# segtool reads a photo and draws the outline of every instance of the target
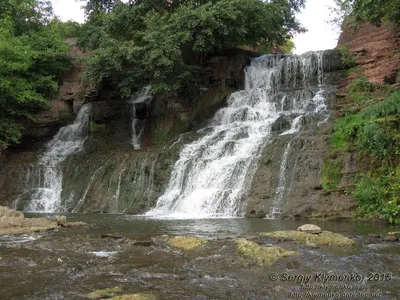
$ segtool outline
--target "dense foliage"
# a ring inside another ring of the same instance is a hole
[[[400,0],[334,0],[339,8],[335,11],[343,17],[350,16],[359,21],[364,20],[374,24],[378,25],[385,21],[391,21],[400,24]]]
[[[343,150],[357,153],[362,164],[362,172],[355,178],[356,184],[352,192],[356,199],[359,207],[359,216],[386,220],[391,223],[400,223],[400,93],[400,89],[394,90],[389,86],[369,83],[365,76],[361,76],[348,85],[347,89],[351,100],[358,109],[348,111],[347,115],[337,119],[334,127],[335,131],[332,136],[332,149],[339,152]],[[325,164],[326,173],[329,175],[326,188],[337,187],[340,183],[342,166],[336,162],[332,161]]]
[[[138,0],[125,3],[121,1],[105,0],[87,2],[86,8],[88,20],[83,29],[80,44],[94,50],[89,60],[89,68],[88,77],[95,81],[106,80],[119,89],[123,94],[128,95],[134,90],[150,83],[154,92],[174,94],[193,87],[201,76],[199,67],[210,53],[243,45],[254,45],[272,48],[273,46],[285,44],[294,32],[303,30],[293,15],[304,5],[304,0],[273,0],[269,1],[255,0]]]
[[[11,143],[19,142],[24,120],[34,120],[34,114],[39,108],[48,106],[46,98],[54,94],[57,88],[59,74],[70,67],[71,63],[66,55],[68,48],[61,40],[68,30],[56,19],[52,18],[52,10],[48,1],[26,0],[3,0],[0,4],[0,145],[4,147]]]

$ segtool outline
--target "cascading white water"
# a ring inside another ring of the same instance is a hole
[[[80,109],[74,123],[61,128],[55,136],[46,146],[46,150],[39,159],[38,166],[43,173],[39,176],[43,179],[39,181],[39,187],[34,190],[28,209],[29,211],[46,212],[52,212],[59,211],[61,203],[62,182],[63,178],[60,164],[69,156],[82,150],[84,143],[88,136],[88,127],[90,116],[91,107],[89,103]]]
[[[272,135],[272,126],[281,116],[291,120],[292,128],[283,134],[294,134],[300,130],[301,120],[304,116],[313,115],[324,118],[328,115],[324,97],[323,76],[323,52],[310,52],[301,56],[283,55],[268,55],[253,60],[251,66],[246,68],[245,90],[232,94],[228,101],[228,106],[218,111],[215,115],[210,126],[202,130],[205,136],[183,148],[172,172],[169,184],[163,196],[159,198],[156,207],[145,215],[149,216],[185,218],[224,217],[237,216],[244,196],[249,187],[262,151]]]
[[[144,121],[137,119],[136,112],[135,104],[140,103],[144,103],[147,105],[151,102],[152,96],[151,92],[151,88],[152,87],[148,86],[141,91],[133,95],[130,101],[130,102],[132,106],[132,144],[135,150],[141,149],[140,148],[140,138],[143,132],[144,128]]]

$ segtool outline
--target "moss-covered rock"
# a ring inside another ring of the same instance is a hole
[[[151,292],[146,292],[148,293],[141,293],[129,294],[118,296],[111,298],[108,299],[110,300],[156,300],[157,298],[155,294]]]
[[[113,296],[117,293],[121,292],[123,288],[119,287],[114,287],[112,288],[108,288],[100,290],[97,290],[86,295],[89,299],[99,299],[107,297],[108,298]]]
[[[355,241],[340,234],[327,231],[323,231],[319,234],[312,234],[300,231],[290,230],[285,231],[280,231],[261,233],[262,236],[277,238],[282,238],[291,239],[308,244],[323,245],[335,245],[333,246],[342,245],[351,245],[355,244]]]
[[[43,218],[25,218],[23,213],[19,211],[14,210],[7,207],[0,206],[0,235],[15,235],[31,233],[51,230],[57,228],[57,224],[49,219]]]
[[[172,238],[168,241],[168,244],[174,247],[185,250],[190,250],[195,248],[206,243],[206,241],[200,239],[195,237],[177,236]]]
[[[295,251],[288,250],[283,248],[274,246],[268,247],[261,246],[253,242],[247,240],[243,238],[241,238],[236,241],[236,245],[239,253],[246,258],[254,260],[260,265],[270,265],[274,263],[281,258],[293,255],[298,255],[299,253]]]

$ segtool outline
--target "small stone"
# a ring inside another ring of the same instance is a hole
[[[312,224],[306,224],[301,226],[296,230],[301,231],[306,233],[315,234],[320,234],[322,232],[321,228],[316,225]]]
[[[385,237],[384,236],[383,240],[389,242],[395,242],[399,239],[395,236],[393,235],[389,235]]]
[[[56,216],[56,218],[57,226],[66,227],[68,227],[68,224],[66,216]]]

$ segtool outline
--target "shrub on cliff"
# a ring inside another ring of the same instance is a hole
[[[199,68],[209,53],[242,45],[256,45],[270,47],[284,44],[294,32],[303,30],[295,18],[295,14],[304,4],[304,0],[275,0],[271,1],[253,0],[198,0],[164,1],[158,0],[134,1],[126,2],[105,0],[103,1],[88,1],[87,8],[88,20],[84,27],[80,42],[82,46],[94,49],[88,63],[89,65],[88,77],[95,81],[107,80],[124,94],[129,95],[132,90],[150,84],[155,92],[175,94],[192,87],[200,76]]]
[[[335,0],[336,4],[337,4],[339,9],[337,11],[342,17],[351,16],[356,20],[361,21],[365,20],[373,24],[378,25],[385,21],[391,21],[395,23],[400,24],[400,0]],[[341,18],[338,19],[342,20]]]
[[[360,217],[386,220],[390,223],[400,224],[400,169],[399,165],[400,149],[400,90],[394,90],[388,86],[370,84],[366,79],[362,77],[347,86],[353,101],[362,107],[361,111],[336,119],[332,139],[332,147],[337,150],[341,148],[351,149],[357,153],[362,161],[362,172],[357,176],[353,194],[358,204],[359,209],[358,213]],[[381,95],[389,93],[383,100],[379,101],[377,95]],[[361,101],[368,94],[368,103]]]

